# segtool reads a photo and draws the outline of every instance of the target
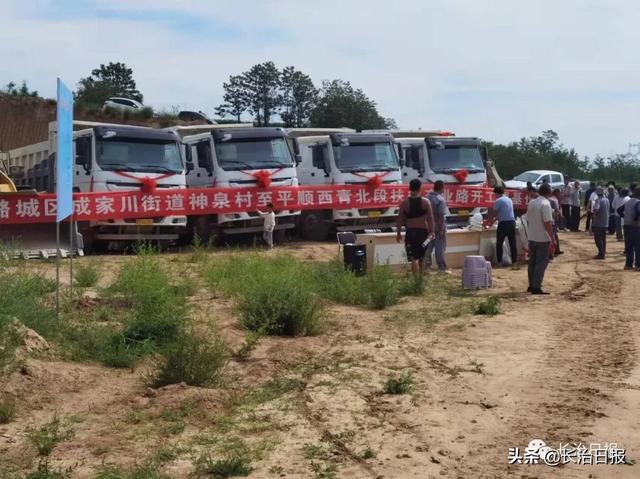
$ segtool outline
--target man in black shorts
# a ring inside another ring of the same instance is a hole
[[[427,199],[421,196],[422,182],[418,179],[412,179],[409,185],[410,194],[409,197],[402,201],[399,207],[399,215],[397,219],[397,242],[402,242],[402,237],[401,233],[403,225],[406,231],[405,236],[405,245],[407,257],[411,263],[411,269],[414,274],[422,273],[424,268],[424,258],[426,249],[424,245],[425,241],[429,238],[433,239],[433,218],[431,204]]]

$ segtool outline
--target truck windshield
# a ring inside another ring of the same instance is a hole
[[[484,165],[480,151],[478,147],[470,145],[446,145],[440,148],[429,146],[429,161],[431,170],[437,173],[447,173],[465,169],[472,173],[480,173],[485,171]]]
[[[337,168],[343,172],[382,171],[391,171],[399,168],[399,163],[393,146],[388,142],[382,143],[359,143],[341,146],[334,146],[333,149]]]
[[[293,167],[293,160],[287,144],[284,138],[267,138],[265,139],[237,139],[232,141],[216,142],[215,147],[218,163],[220,167],[226,170],[240,170],[249,169],[272,168]]]
[[[184,170],[177,141],[154,141],[146,139],[135,139],[121,138],[116,140],[106,139],[98,140],[97,153],[97,164],[104,170],[113,171],[120,170],[137,172],[180,173]]]
[[[528,182],[534,183],[537,181],[540,176],[540,174],[531,172],[524,172],[514,178],[515,181]]]

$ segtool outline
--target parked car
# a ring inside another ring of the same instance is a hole
[[[505,186],[508,188],[517,189],[526,189],[527,182],[531,182],[534,186],[540,186],[546,179],[552,188],[560,188],[564,186],[564,175],[560,172],[548,170],[529,170],[518,175],[514,178],[505,182]]]
[[[122,110],[140,110],[144,108],[143,104],[135,100],[126,98],[118,97],[109,97],[104,103],[103,108],[112,108]]]
[[[201,111],[196,112],[194,111],[180,111],[178,114],[178,119],[182,121],[189,122],[196,122],[196,121],[211,125],[216,123],[209,118],[208,118],[206,114]]]

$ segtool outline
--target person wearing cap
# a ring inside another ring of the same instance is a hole
[[[494,189],[494,193],[497,197],[492,210],[488,214],[489,218],[497,217],[498,224],[496,234],[496,256],[498,265],[503,265],[503,247],[505,239],[508,239],[511,259],[511,264],[515,265],[517,261],[516,226],[514,209],[512,199],[505,195],[504,187],[497,185]]]
[[[605,196],[603,187],[598,187],[596,191],[597,197],[593,203],[592,208],[593,219],[592,222],[592,227],[594,238],[598,253],[593,259],[604,260],[606,253],[606,239],[609,223],[610,204],[608,198]]]
[[[550,252],[553,253],[555,243],[553,229],[553,219],[552,208],[548,198],[551,194],[551,189],[549,184],[542,184],[538,190],[539,196],[529,202],[527,210],[527,220],[529,247],[528,280],[529,285],[527,291],[532,294],[540,295],[549,294],[542,289],[542,285],[546,269],[549,263]]]

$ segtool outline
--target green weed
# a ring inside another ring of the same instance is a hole
[[[71,428],[64,425],[58,416],[54,416],[51,422],[45,424],[38,429],[29,431],[27,436],[38,452],[39,456],[49,456],[57,445],[61,442],[71,439],[73,437],[74,433]]]
[[[415,384],[412,376],[410,372],[407,372],[402,375],[398,377],[394,376],[390,378],[385,382],[383,390],[385,394],[399,395],[402,394],[410,394],[414,389]]]
[[[0,424],[7,424],[13,420],[15,416],[16,408],[15,398],[8,396],[4,396],[0,401]]]
[[[183,382],[193,386],[210,386],[218,384],[222,377],[222,371],[227,359],[227,348],[225,343],[217,334],[209,338],[203,338],[188,331],[180,333],[174,342],[165,348],[158,370],[151,379],[151,384],[156,387]]]
[[[500,298],[494,295],[476,304],[474,308],[474,314],[481,315],[487,315],[491,316],[496,315],[500,313]]]
[[[76,286],[81,287],[91,287],[96,285],[98,281],[99,277],[99,273],[98,269],[95,265],[90,263],[85,264],[81,262],[76,268],[74,272],[74,282]]]
[[[231,455],[223,459],[214,460],[209,456],[203,456],[198,459],[196,463],[196,469],[199,474],[204,475],[209,475],[216,479],[232,477],[244,477],[249,475],[253,470],[250,459],[247,455]]]
[[[127,340],[136,342],[151,341],[159,343],[165,343],[169,342],[178,335],[185,320],[187,308],[184,291],[178,291],[172,285],[167,271],[162,267],[159,256],[151,249],[141,246],[138,251],[138,255],[133,262],[122,266],[116,280],[109,288],[110,293],[120,295],[129,305],[131,312],[123,333]]]

